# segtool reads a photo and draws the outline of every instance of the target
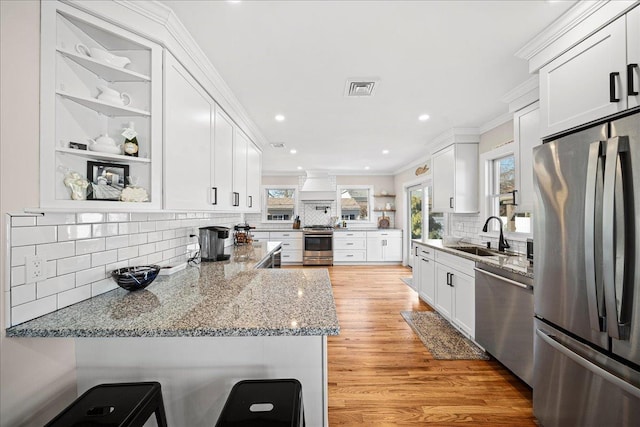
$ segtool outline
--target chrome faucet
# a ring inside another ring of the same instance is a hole
[[[482,230],[483,232],[487,232],[488,230],[488,224],[491,219],[495,219],[499,221],[500,225],[500,230],[498,246],[498,250],[501,252],[505,252],[505,249],[510,248],[509,244],[508,243],[504,238],[503,231],[503,222],[500,217],[494,216],[490,216],[486,221]]]

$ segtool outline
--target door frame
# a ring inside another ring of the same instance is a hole
[[[411,254],[412,256],[411,245],[412,241],[409,220],[410,211],[408,203],[409,201],[409,189],[419,185],[424,188],[432,185],[432,179],[430,175],[429,176],[413,179],[402,184],[402,205],[406,212],[402,217],[402,226],[405,231],[405,237],[404,241],[406,242],[403,258],[403,266],[411,266]],[[423,220],[424,218],[424,211],[425,205],[423,202]],[[423,228],[424,226],[424,220],[423,222]]]

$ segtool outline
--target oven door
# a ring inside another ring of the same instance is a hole
[[[316,257],[325,256],[331,256],[333,252],[332,234],[325,234],[314,233],[310,234],[304,234],[304,256]]]

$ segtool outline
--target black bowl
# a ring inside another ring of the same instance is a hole
[[[117,283],[121,287],[129,291],[134,291],[143,289],[155,280],[161,268],[159,265],[150,265],[148,266],[140,266],[123,268],[115,270],[111,273],[112,277]]]

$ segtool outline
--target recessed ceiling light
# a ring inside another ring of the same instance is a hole
[[[423,114],[418,117],[418,119],[421,121],[425,121],[429,119],[431,117],[427,114]]]
[[[290,152],[292,154],[296,154],[297,152],[297,150],[295,149],[291,149]]]
[[[365,170],[369,170],[371,168],[369,166],[365,166],[364,168]]]
[[[275,120],[281,122],[285,120],[285,116],[281,114],[279,114],[275,116]]]
[[[384,149],[383,151],[382,149],[382,154],[389,154],[389,150],[388,149]]]
[[[298,171],[299,170],[302,170],[303,168],[301,166],[297,166]]]

